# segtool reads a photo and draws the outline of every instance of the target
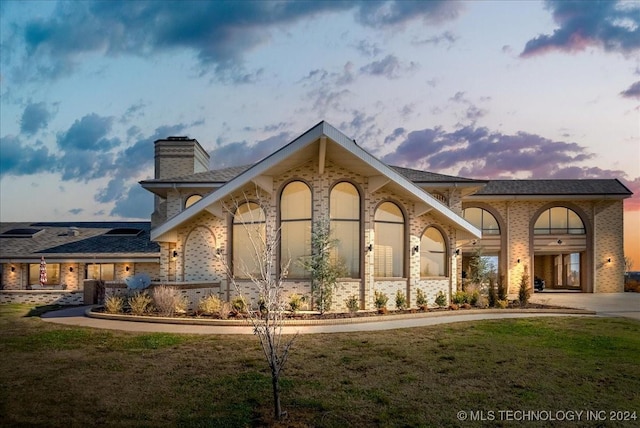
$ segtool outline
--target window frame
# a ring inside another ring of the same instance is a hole
[[[259,271],[260,267],[255,259],[259,254],[249,254],[254,265],[252,270],[244,260],[247,254],[239,254],[241,247],[239,240],[241,237],[249,239],[251,231],[247,230],[247,225],[262,225],[262,230],[259,231],[261,235],[262,244],[266,243],[266,212],[263,206],[256,201],[248,200],[238,205],[232,216],[231,221],[231,272],[234,278],[243,280],[250,279],[252,275],[257,276],[261,275]],[[254,208],[250,208],[247,212],[252,212],[259,210],[262,216],[256,220],[252,220],[248,222],[243,219],[237,221],[237,212],[246,205],[254,205]],[[247,268],[247,273],[240,270],[241,263]],[[253,248],[248,248],[249,251],[253,251]]]
[[[291,259],[289,265],[287,279],[298,280],[307,280],[311,278],[311,273],[296,264],[299,258],[309,257],[312,252],[312,246],[313,208],[313,194],[312,187],[304,180],[297,177],[286,182],[282,187],[279,194],[278,203],[278,214],[279,246],[278,257],[281,270],[283,261]],[[308,192],[309,202],[309,206],[304,209],[308,211],[308,217],[289,217],[283,218],[283,200],[286,196],[287,189],[291,186],[297,184],[305,185],[304,186]],[[289,247],[285,247],[284,242],[284,236],[288,231],[288,225],[306,223],[309,230],[304,232],[304,239],[309,241],[300,247],[305,251],[300,255],[290,254]],[[284,254],[286,248],[288,253]]]
[[[577,212],[570,208],[565,206],[554,206],[548,208],[541,212],[535,220],[533,226],[533,234],[538,236],[565,235],[586,235],[586,227],[584,222]],[[565,209],[565,216],[564,221],[567,226],[557,227],[553,227],[559,225],[554,225],[552,216],[553,212],[552,210],[557,210],[560,209]],[[570,227],[575,219],[579,220],[582,226],[583,227]],[[546,226],[536,226],[543,221]],[[575,218],[571,219],[571,212]],[[543,218],[547,213],[547,219]]]
[[[407,274],[407,255],[408,251],[407,227],[407,216],[404,210],[400,204],[391,200],[384,200],[375,209],[373,218],[374,222],[374,277],[382,279],[393,279],[406,278]],[[401,235],[400,251],[397,252],[400,261],[399,265],[400,275],[395,275],[395,261],[393,253],[392,255],[392,262],[391,275],[387,274],[386,271],[382,274],[378,269],[381,249],[379,244],[380,240],[380,235],[378,227],[381,227],[386,224],[390,224],[401,225]],[[383,206],[387,204],[395,205],[402,217],[402,222],[398,222],[390,220],[377,220],[378,214]]]
[[[448,278],[450,269],[449,262],[449,248],[447,236],[437,225],[428,225],[423,231],[420,237],[420,268],[419,272],[421,278]],[[439,273],[435,275],[423,275],[423,261],[426,254],[438,253],[424,248],[423,240],[430,229],[436,230],[442,240],[442,249],[441,253],[443,258],[442,263],[444,272],[441,276]]]
[[[362,275],[362,235],[363,225],[362,220],[363,214],[362,193],[357,185],[347,180],[341,180],[334,183],[329,192],[329,223],[332,234],[335,230],[334,224],[344,224],[357,223],[357,232],[356,241],[351,244],[350,248],[357,259],[355,263],[352,263],[356,270],[355,272],[347,272],[346,278],[353,279],[361,279]],[[355,192],[357,203],[358,204],[356,212],[355,218],[347,218],[337,217],[333,218],[331,214],[333,203],[338,201],[333,201],[334,190],[339,186],[344,184],[351,186]]]

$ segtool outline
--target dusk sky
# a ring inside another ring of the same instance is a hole
[[[212,157],[211,168],[248,164],[260,160],[323,119],[388,164],[472,178],[618,178],[636,195],[625,201],[625,253],[634,260],[634,270],[640,270],[640,1],[553,1],[393,2],[350,1],[298,2],[6,1],[0,2],[0,217],[2,221],[81,221],[150,219],[153,197],[137,183],[153,176],[153,140],[177,134],[196,138]]]

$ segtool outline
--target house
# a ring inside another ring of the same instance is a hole
[[[22,222],[22,223],[0,223],[0,302],[21,302],[47,304],[51,303],[74,304],[83,302],[83,281],[87,279],[101,279],[106,281],[121,282],[137,273],[144,273],[152,278],[159,278],[160,246],[149,239],[150,222]],[[44,285],[40,283],[40,264],[43,257],[46,263],[47,281]]]
[[[362,309],[372,308],[375,290],[389,295],[389,308],[393,308],[396,291],[404,293],[411,307],[416,305],[417,290],[421,290],[432,303],[439,292],[449,296],[459,288],[470,269],[470,259],[480,254],[501,278],[510,293],[516,293],[525,272],[531,287],[536,277],[545,281],[547,287],[593,293],[624,291],[623,201],[632,194],[619,180],[476,180],[386,165],[324,120],[257,164],[210,171],[210,156],[196,140],[185,137],[169,137],[155,142],[155,177],[139,184],[154,195],[154,209],[150,223],[115,224],[111,223],[35,223],[20,225],[2,225],[0,232],[0,256],[3,289],[30,289],[38,283],[32,274],[42,255],[59,268],[59,282],[69,289],[80,289],[83,278],[101,277],[118,282],[135,273],[144,272],[157,282],[204,288],[229,301],[237,292],[227,279],[233,274],[244,296],[256,302],[258,297],[249,278],[257,269],[249,231],[266,236],[278,232],[280,239],[274,262],[279,267],[288,264],[284,294],[310,295],[310,275],[298,261],[311,254],[311,231],[324,218],[338,242],[333,256],[344,264],[345,271],[333,296],[333,310],[345,310],[345,299],[356,296]],[[12,229],[33,231],[29,237],[1,236]],[[141,230],[137,235],[122,230]],[[131,247],[118,247],[128,241]]]
[[[228,299],[235,295],[224,269],[228,266],[242,288],[242,294],[256,301],[248,276],[256,269],[244,222],[265,234],[281,231],[276,267],[290,260],[285,293],[310,294],[310,277],[297,261],[311,253],[311,230],[319,219],[326,218],[339,242],[336,254],[348,268],[334,295],[334,309],[341,310],[347,297],[357,295],[362,308],[372,308],[374,291],[381,291],[392,297],[400,290],[414,307],[418,288],[433,302],[439,291],[449,295],[460,287],[471,257],[481,253],[502,277],[510,292],[515,294],[526,269],[531,285],[535,276],[545,280],[548,288],[574,289],[585,292],[623,292],[623,200],[632,194],[619,180],[475,180],[385,165],[324,120],[255,165],[209,171],[209,156],[195,139],[173,137],[155,142],[155,178],[140,183],[155,195],[151,239],[160,245],[160,280],[183,282],[201,281],[220,284],[220,297]]]

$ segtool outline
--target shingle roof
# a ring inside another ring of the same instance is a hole
[[[571,180],[491,180],[485,187],[475,194],[476,196],[487,195],[616,195],[629,196],[633,193],[617,179],[590,179],[582,180],[575,179]]]
[[[245,165],[241,166],[238,166],[221,169],[202,172],[185,176],[162,179],[145,180],[143,183],[224,183],[234,178],[251,167],[253,165]]]
[[[150,222],[36,222],[32,223],[0,223],[0,237],[3,232],[18,228],[35,228],[43,230],[32,237],[20,238],[4,237],[0,238],[0,258],[22,258],[39,257],[38,254],[59,255],[81,254],[88,257],[93,254],[112,257],[125,257],[134,255],[138,256],[153,257],[159,256],[160,248],[157,243],[150,241]],[[136,235],[105,235],[109,230],[122,228],[139,229],[140,233]],[[72,227],[77,229],[78,235],[68,232]]]
[[[487,182],[482,180],[477,180],[460,177],[441,174],[425,171],[412,169],[396,166],[389,166],[406,178],[416,183],[439,182],[452,182],[477,183],[479,184]]]

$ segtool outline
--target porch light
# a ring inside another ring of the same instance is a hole
[[[521,260],[519,257],[517,260],[518,265],[519,263],[520,265]]]
[[[15,266],[11,266],[11,272],[15,272]]]
[[[412,255],[414,255],[418,253],[419,253],[419,246],[417,245],[412,248]]]
[[[73,267],[69,267],[69,272],[73,272]]]
[[[458,256],[460,255],[460,250],[459,248],[455,250],[455,255]]]
[[[127,273],[130,269],[130,267],[129,266],[125,266],[125,271],[127,271]]]
[[[371,252],[373,250],[373,246],[374,245],[370,244],[365,247],[365,252]]]
[[[218,256],[218,257],[222,255],[222,251],[221,248],[217,248],[216,251],[216,256]]]
[[[610,257],[607,259],[607,263],[611,263],[612,259]]]
[[[560,239],[558,239],[557,242],[558,245],[560,245],[564,242]]]
[[[172,254],[174,259],[175,258],[178,256],[178,253],[175,249]]]

